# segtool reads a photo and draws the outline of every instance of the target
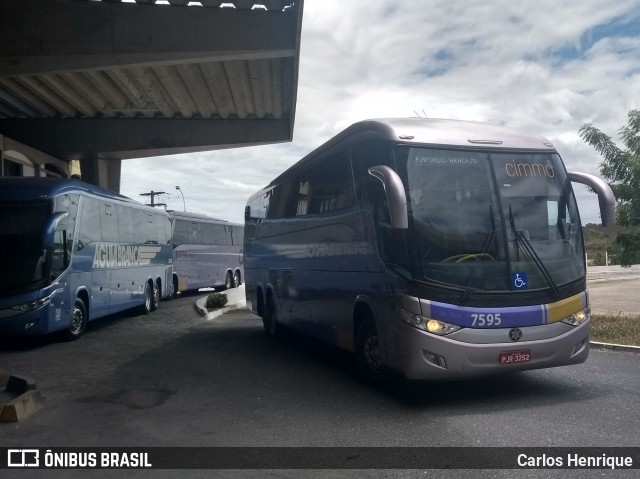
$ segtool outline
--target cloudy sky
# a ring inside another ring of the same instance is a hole
[[[640,108],[640,0],[414,0],[305,0],[303,19],[297,104],[293,142],[284,144],[123,161],[121,193],[144,202],[141,192],[162,191],[169,193],[155,200],[165,202],[170,209],[183,210],[183,200],[175,185],[181,186],[187,210],[241,223],[247,198],[300,158],[354,122],[369,118],[422,116],[491,122],[524,129],[551,138],[570,170],[597,174],[601,157],[578,137],[579,126],[589,121],[614,138],[627,119],[628,110]],[[600,223],[595,195],[576,185],[583,223]]]

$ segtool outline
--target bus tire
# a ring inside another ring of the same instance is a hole
[[[62,336],[65,341],[74,341],[80,338],[86,329],[88,319],[86,306],[83,300],[79,298],[76,298],[73,310],[71,325],[62,331]]]
[[[173,297],[174,299],[178,297],[178,278],[177,276],[173,276],[173,281],[172,279],[173,285],[172,299]]]
[[[146,281],[144,292],[144,299],[143,303],[141,307],[141,314],[147,315],[151,312],[152,308],[153,298],[153,294],[152,287]]]
[[[240,271],[236,270],[233,276],[233,287],[235,288],[239,287],[242,283],[241,279],[241,275]]]
[[[160,284],[157,282],[155,282],[153,288],[152,292],[152,296],[151,311],[154,311],[158,309],[160,304]]]
[[[231,289],[233,286],[233,277],[231,271],[228,271],[225,277],[224,289],[227,290],[227,289]]]
[[[359,372],[362,378],[367,382],[378,384],[383,382],[388,376],[387,370],[383,363],[379,343],[379,338],[375,323],[372,317],[369,315],[359,325],[356,335],[355,347],[357,363]]]
[[[264,315],[262,318],[264,329],[268,336],[274,338],[278,338],[281,334],[281,327],[278,322],[277,317],[277,309],[273,295],[269,295],[267,299]]]

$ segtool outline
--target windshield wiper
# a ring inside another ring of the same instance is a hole
[[[494,219],[492,204],[489,205],[489,210],[491,226],[491,232],[487,236],[481,248],[481,255],[488,253],[491,247],[493,242],[497,239],[497,231],[495,223],[495,217]]]
[[[539,270],[552,291],[554,297],[560,297],[561,294],[556,284],[545,265],[543,263],[524,233],[516,228],[511,205],[509,207],[509,219],[512,232],[514,236],[514,244],[516,251],[516,260],[519,261],[519,246],[522,245],[522,249],[527,256],[529,257]]]

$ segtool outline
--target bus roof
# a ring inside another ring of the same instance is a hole
[[[401,143],[452,147],[506,149],[519,149],[556,152],[554,146],[547,138],[505,126],[479,122],[447,119],[415,118],[393,118],[364,120],[353,124],[311,152],[272,181],[270,187],[293,170],[310,161],[321,152],[347,139],[351,136],[362,133],[371,133],[373,138]]]
[[[118,200],[122,202],[126,202],[147,209],[152,209],[132,199],[115,192],[104,189],[95,185],[78,180],[46,177],[2,177],[0,180],[0,200],[52,199],[62,194],[73,193],[82,193],[89,194],[106,199]]]
[[[222,223],[234,226],[244,226],[243,224],[237,223],[233,223],[226,220],[211,217],[203,214],[187,212],[183,212],[175,210],[167,210],[171,218],[181,219],[186,220],[196,220],[215,223]]]
[[[366,131],[376,132],[383,139],[399,142],[466,147],[483,147],[517,149],[554,150],[553,145],[547,138],[505,126],[479,122],[445,119],[419,118],[376,119],[365,120],[352,125],[332,139],[329,143],[337,142],[351,135]]]

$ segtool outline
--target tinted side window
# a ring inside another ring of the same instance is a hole
[[[165,236],[165,244],[170,244],[172,240],[172,227],[170,218],[166,217],[163,217],[163,221]]]
[[[134,242],[138,244],[144,243],[147,239],[147,220],[145,212],[141,210],[134,209],[132,212],[132,222],[133,226]]]
[[[194,222],[189,222],[189,244],[202,244],[202,224]]]
[[[103,203],[101,209],[101,215],[102,237],[103,241],[112,242],[119,242],[119,237],[118,218],[115,205],[108,203]]]
[[[155,233],[156,233],[155,238],[158,244],[167,244],[167,237],[165,234],[165,225],[166,217],[159,214],[154,215]]]
[[[378,141],[364,141],[352,147],[352,154],[354,173],[356,180],[357,195],[359,199],[364,197],[366,189],[370,187],[374,182],[380,185],[380,182],[368,173],[368,169],[374,166],[382,165],[389,166],[397,172],[399,172],[392,160],[390,145],[388,142]]]
[[[296,214],[301,215],[325,213],[341,209],[352,205],[354,198],[354,191],[353,178],[348,150],[344,149],[330,156],[300,176],[298,183],[298,190]]]
[[[117,205],[116,207],[118,219],[119,241],[123,243],[134,243],[133,227],[132,216],[132,209],[122,205]]]
[[[233,226],[232,229],[232,241],[234,245],[242,245],[243,243],[243,228],[238,226]]]
[[[255,198],[246,206],[250,206],[250,219],[264,219],[267,215],[267,210],[269,205],[269,201],[272,194],[272,190],[266,191],[266,193]]]
[[[176,219],[175,222],[173,237],[173,243],[177,245],[184,244],[188,244],[188,229],[189,223],[186,221],[180,219]]]
[[[211,245],[215,244],[215,238],[214,231],[215,225],[211,223],[202,223],[202,238],[203,244],[207,245]]]
[[[286,182],[276,186],[271,192],[269,199],[267,211],[267,218],[279,218],[295,216],[296,212],[295,208],[295,204],[291,199],[291,193],[295,185],[291,182]]]
[[[218,224],[213,224],[214,238],[214,244],[219,245],[226,245],[230,244],[227,238],[227,233],[224,225]]]
[[[82,200],[83,204],[82,209],[80,230],[79,243],[79,247],[80,249],[93,242],[102,241],[101,226],[101,203],[93,198],[85,197]]]

